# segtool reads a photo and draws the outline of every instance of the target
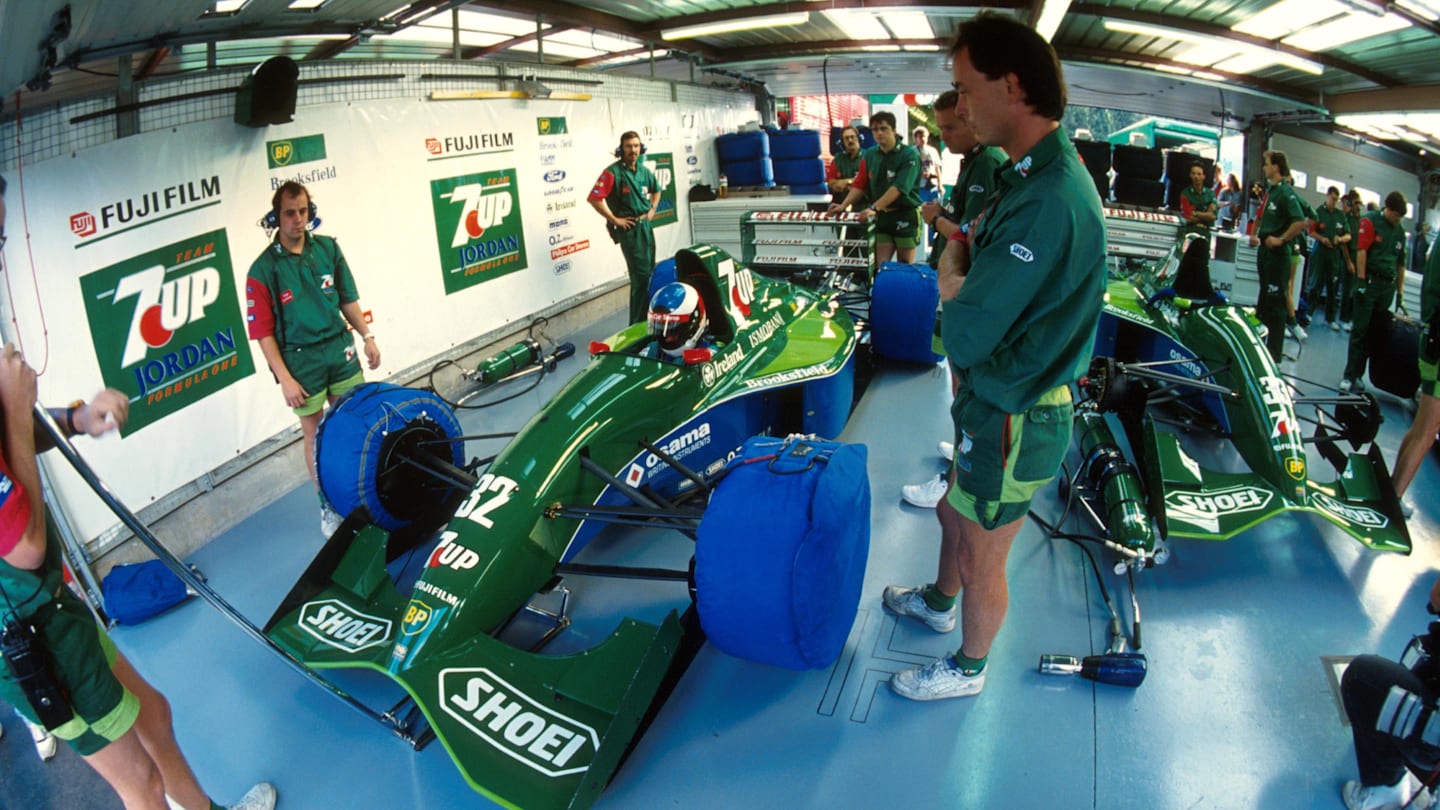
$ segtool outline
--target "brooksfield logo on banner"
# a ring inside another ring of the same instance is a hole
[[[126,393],[130,401],[130,416],[124,432],[128,435],[254,373],[235,286],[226,234],[223,228],[164,246],[81,277],[81,284],[92,341],[105,384]]]
[[[221,200],[221,183],[218,175],[179,181],[175,184],[142,191],[126,199],[101,203],[98,208],[90,207],[69,216],[69,229],[79,242],[74,246],[78,249],[115,235],[156,223],[182,214],[219,204]]]
[[[446,293],[450,294],[527,267],[526,249],[515,168],[505,169],[430,181],[437,242]]]

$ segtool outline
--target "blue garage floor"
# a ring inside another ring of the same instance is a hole
[[[873,495],[871,555],[859,614],[840,661],[830,670],[796,673],[734,659],[706,645],[596,807],[601,808],[858,808],[920,806],[971,808],[1339,808],[1338,784],[1355,776],[1352,747],[1335,692],[1336,671],[1326,659],[1373,651],[1394,657],[1427,620],[1423,605],[1437,569],[1435,493],[1440,473],[1434,458],[1425,460],[1411,493],[1418,508],[1409,525],[1417,551],[1408,557],[1370,552],[1319,518],[1280,516],[1226,543],[1179,541],[1167,564],[1136,576],[1150,674],[1137,691],[1036,673],[1041,653],[1089,654],[1105,648],[1108,617],[1083,554],[1069,542],[1049,541],[1033,522],[1022,530],[1010,559],[1011,611],[991,657],[987,688],[978,698],[919,705],[896,697],[885,683],[890,673],[952,650],[959,642],[889,616],[879,606],[884,585],[933,580],[939,531],[932,513],[900,504],[899,487],[940,471],[934,442],[948,433],[948,380],[938,369],[882,369],[841,439],[867,445]],[[486,807],[436,744],[418,752],[302,679],[200,601],[194,601],[145,624],[113,631],[117,646],[173,701],[177,733],[203,783],[220,800],[232,800],[257,778],[276,783],[284,810]],[[193,555],[215,589],[257,624],[263,623],[321,544],[313,493],[304,486]],[[67,751],[44,766],[35,758],[22,725],[5,709],[0,750],[0,809],[118,808],[118,800]],[[652,620],[687,603],[683,585],[572,579],[577,623],[560,646],[581,648],[609,631],[623,614]],[[688,541],[675,534],[635,532],[604,537],[591,549],[596,558],[675,567],[689,559]],[[519,424],[584,361],[571,359],[535,391],[499,408],[461,416],[467,430],[498,430]],[[1345,335],[1317,324],[1296,368],[1302,376],[1328,381],[1343,361]],[[335,679],[374,705],[388,707],[398,695],[386,679],[369,673],[347,671]],[[1385,399],[1380,444],[1391,461],[1410,418],[1399,400]],[[1101,557],[1107,583],[1129,619],[1125,584]],[[620,327],[614,317],[573,338],[579,347]],[[1060,508],[1053,486],[1034,503],[1038,514],[1053,519]]]

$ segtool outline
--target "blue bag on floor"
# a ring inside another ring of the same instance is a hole
[[[113,568],[102,581],[105,612],[118,624],[136,624],[161,613],[185,600],[187,595],[185,583],[158,559],[142,563],[119,565]]]

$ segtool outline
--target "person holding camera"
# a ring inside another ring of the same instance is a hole
[[[1440,647],[1440,622],[1431,622],[1427,636],[1414,639],[1399,663],[1374,655],[1361,655],[1351,661],[1341,679],[1341,695],[1354,740],[1360,780],[1345,781],[1340,792],[1349,810],[1424,810],[1435,803],[1431,790],[1440,761],[1440,718],[1434,714],[1440,685]],[[1427,609],[1435,615],[1440,601],[1440,578],[1431,588]]]

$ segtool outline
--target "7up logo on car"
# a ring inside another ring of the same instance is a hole
[[[225,232],[218,230],[147,252],[80,278],[93,345],[105,384],[127,394],[131,403],[126,435],[252,374],[254,368],[240,311]]]
[[[450,294],[527,267],[523,225],[515,169],[501,170],[430,181],[437,241],[446,293]]]

